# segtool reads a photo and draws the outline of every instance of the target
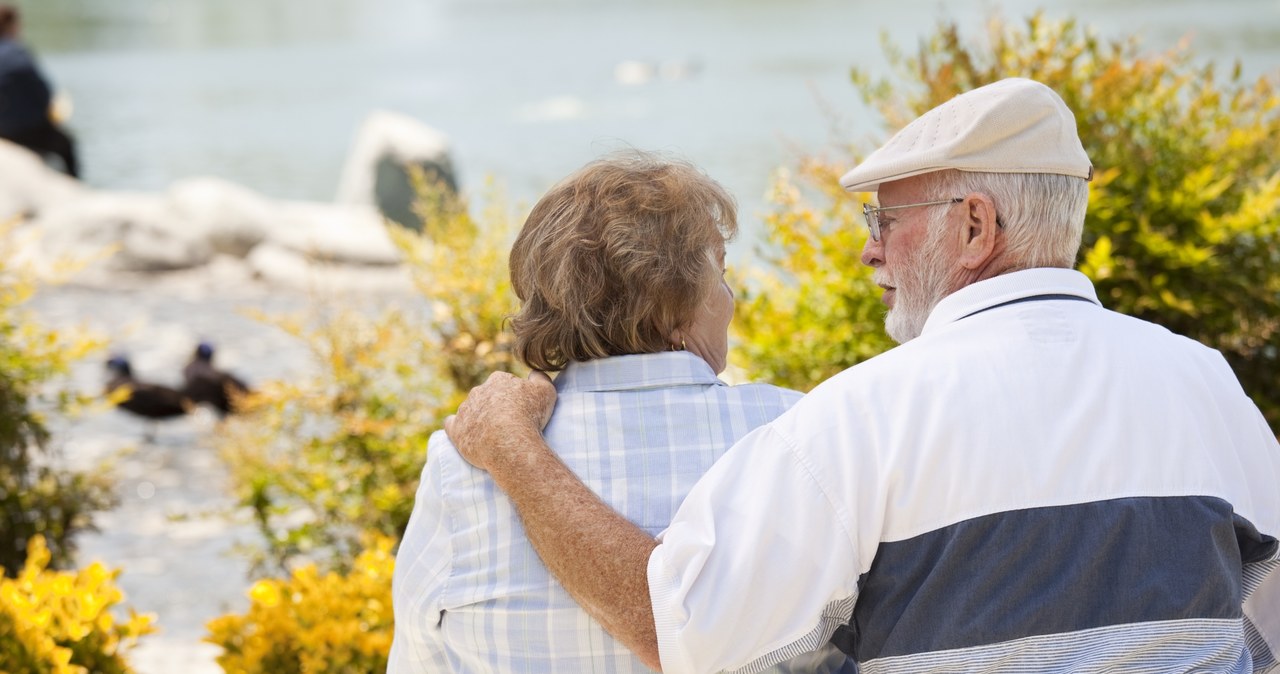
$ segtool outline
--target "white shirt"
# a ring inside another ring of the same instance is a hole
[[[747,436],[695,486],[649,559],[648,574],[663,670],[668,674],[763,666],[773,659],[826,641],[856,600],[857,653],[861,672],[998,671],[1261,671],[1280,654],[1280,446],[1219,353],[1157,326],[1102,309],[1086,276],[1070,270],[1038,269],[1004,275],[966,287],[938,303],[919,338],[835,376],[778,419]],[[1077,297],[1004,303],[1047,294]]]
[[[549,574],[527,540],[514,508],[486,473],[467,464],[441,430],[432,436],[413,515],[398,552],[394,581],[395,634],[389,668],[390,672],[620,672],[651,671],[585,613]],[[738,438],[781,413],[801,397],[799,393],[765,385],[729,386],[718,380],[705,361],[685,351],[608,358],[570,365],[554,380],[559,398],[544,436],[566,465],[611,506],[653,536],[662,531],[693,484]]]

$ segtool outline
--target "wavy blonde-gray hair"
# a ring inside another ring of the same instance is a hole
[[[595,160],[557,184],[534,206],[515,242],[510,257],[511,280],[522,305],[513,322],[516,355],[533,369],[560,370],[568,363],[618,355],[667,351],[672,333],[690,323],[699,305],[721,280],[720,250],[737,232],[735,201],[724,188],[688,162],[668,160],[649,153],[632,151]]]

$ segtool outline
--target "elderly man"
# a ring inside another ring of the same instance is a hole
[[[460,450],[508,492],[544,562],[587,610],[652,666],[668,673],[754,669],[829,641],[855,655],[863,672],[1251,672],[1274,668],[1280,651],[1280,445],[1217,352],[1154,325],[1104,310],[1087,278],[1071,269],[1079,245],[1092,169],[1077,136],[1073,116],[1055,92],[1030,80],[1010,79],[965,93],[916,119],[841,180],[850,191],[877,191],[881,207],[866,209],[870,233],[862,257],[884,290],[889,333],[903,345],[831,378],[779,418],[740,440],[696,485],[663,535],[652,539],[599,503],[541,442],[538,432],[554,396],[546,379],[493,376],[445,425]]]

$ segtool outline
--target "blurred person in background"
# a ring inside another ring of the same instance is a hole
[[[18,9],[12,5],[0,3],[0,138],[25,147],[44,158],[53,155],[60,159],[64,171],[72,177],[78,177],[79,171],[73,139],[56,123],[53,114],[53,95],[49,85],[36,66],[33,56],[19,41],[21,22]]]
[[[523,305],[512,321],[518,357],[533,369],[556,372],[558,402],[546,427],[546,439],[564,463],[619,514],[652,536],[664,530],[693,484],[742,436],[777,417],[801,397],[799,393],[763,384],[727,385],[716,377],[726,366],[729,326],[734,310],[733,293],[723,279],[726,242],[736,233],[736,206],[722,187],[693,166],[637,152],[596,160],[556,185],[535,206],[514,243],[510,258],[511,281]],[[395,634],[389,672],[651,672],[582,608],[540,561],[513,505],[486,472],[469,465],[441,430],[431,437],[414,511],[398,553],[394,580]],[[771,672],[839,672],[852,665],[840,651],[831,648],[799,655]],[[624,619],[653,620],[647,613]]]

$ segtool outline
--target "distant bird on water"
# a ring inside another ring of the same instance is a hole
[[[183,368],[184,384],[182,391],[192,402],[212,405],[223,416],[235,411],[236,399],[250,393],[250,389],[244,381],[229,373],[215,367],[212,363],[215,348],[207,342],[202,342],[197,347],[190,362]]]
[[[154,439],[154,422],[183,416],[191,409],[192,403],[182,392],[160,384],[139,381],[134,377],[130,363],[124,356],[115,356],[107,361],[107,367],[111,375],[105,388],[108,396],[126,387],[129,395],[117,403],[117,407],[132,414],[152,421],[153,425],[147,434],[149,440]]]

